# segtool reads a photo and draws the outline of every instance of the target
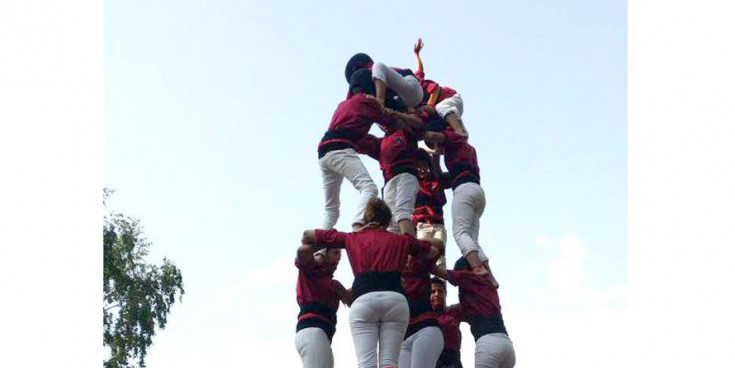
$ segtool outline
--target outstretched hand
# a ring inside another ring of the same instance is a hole
[[[418,40],[416,44],[414,46],[414,53],[418,55],[423,47],[423,43],[422,38],[418,38]]]

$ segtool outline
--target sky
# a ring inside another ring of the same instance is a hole
[[[625,1],[490,1],[459,5],[436,1],[360,4],[341,1],[308,2],[184,1],[170,2],[106,1],[104,11],[104,186],[117,190],[108,203],[110,209],[141,219],[151,246],[150,260],[159,264],[165,255],[182,269],[186,293],[181,304],[173,305],[166,329],[157,333],[147,361],[149,367],[249,366],[256,362],[276,366],[299,366],[293,339],[298,308],[295,298],[296,268],[292,265],[302,231],[321,223],[323,199],[316,147],[345,91],[344,64],[353,53],[366,52],[389,65],[416,68],[412,48],[418,36],[424,39],[423,59],[427,77],[460,91],[466,104],[463,118],[477,152],[488,205],[481,220],[480,243],[488,255],[498,281],[505,322],[516,351],[518,366],[613,367],[623,360],[609,351],[623,348],[629,300],[627,272],[626,9]],[[355,358],[347,323],[349,309],[342,306],[333,346],[336,366],[354,366]],[[358,195],[345,181],[342,193],[342,214],[337,229],[347,230]],[[463,326],[463,363],[472,367],[474,344],[468,326]],[[345,256],[335,277],[347,285],[353,278]],[[362,158],[379,187],[383,182],[377,163],[366,157]],[[460,255],[451,235],[446,248],[451,263]],[[449,302],[457,302],[456,289],[450,288]],[[451,193],[444,211],[450,220]]]

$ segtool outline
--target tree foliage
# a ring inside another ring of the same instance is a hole
[[[109,213],[104,216],[103,234],[104,320],[103,344],[110,348],[110,358],[104,361],[104,368],[133,367],[137,358],[138,367],[145,368],[145,358],[157,325],[161,329],[165,328],[170,309],[178,297],[180,303],[184,292],[181,271],[165,257],[161,266],[152,265],[145,262],[150,243],[144,238],[139,220],[117,213]],[[103,204],[113,191],[105,188]]]

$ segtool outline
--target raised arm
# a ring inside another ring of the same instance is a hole
[[[302,244],[297,251],[297,257],[300,264],[305,265],[312,261],[314,256],[314,246],[310,244]]]
[[[345,244],[346,234],[333,229],[327,230],[315,229],[317,230],[304,230],[302,237],[302,244],[307,245],[312,245],[314,250],[317,251],[323,248],[345,248]]]
[[[303,233],[301,241],[303,245],[314,245],[316,241],[316,239],[315,230],[305,230]]]
[[[420,39],[419,37],[417,42],[414,46],[414,51],[417,61],[417,73],[424,73],[424,70],[422,60],[420,56],[420,52],[423,47],[423,42],[421,38]]]

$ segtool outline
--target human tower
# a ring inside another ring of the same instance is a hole
[[[475,367],[514,367],[515,353],[504,324],[497,291],[498,284],[491,271],[487,257],[478,243],[479,225],[485,202],[475,148],[468,143],[469,134],[462,119],[463,103],[461,95],[453,89],[426,78],[420,54],[423,44],[420,38],[414,47],[418,65],[416,71],[386,66],[363,53],[356,54],[347,61],[345,76],[349,85],[346,99],[338,105],[327,130],[317,147],[325,198],[325,213],[320,229],[304,231],[295,263],[298,269],[297,300],[300,307],[296,331],[296,346],[305,368],[330,368],[334,366],[331,342],[335,334],[336,314],[340,301],[350,307],[349,322],[359,368],[389,367],[410,368],[461,367],[459,322],[468,323],[475,340]],[[342,232],[333,228],[340,215],[340,187],[345,178],[359,191],[359,204],[352,222],[352,232]],[[443,215],[446,188],[452,190],[452,234],[462,255],[448,271],[444,258],[446,237]],[[332,277],[341,257],[341,248],[345,250],[355,277],[350,289]],[[360,153],[378,161],[385,180],[380,200],[377,187],[360,158]],[[459,304],[446,306],[446,280],[459,288]],[[385,134],[382,138],[368,134],[372,124],[377,124]],[[439,160],[442,155],[448,172],[442,172]]]

